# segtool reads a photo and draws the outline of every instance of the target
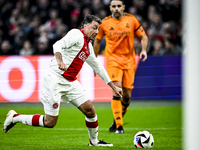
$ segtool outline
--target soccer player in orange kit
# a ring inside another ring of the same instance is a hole
[[[106,45],[105,50],[107,65],[108,72],[109,76],[115,85],[123,89],[123,96],[122,98],[118,96],[113,92],[113,98],[111,102],[111,107],[113,112],[114,120],[109,130],[111,132],[120,133],[124,133],[123,124],[123,117],[127,111],[130,103],[131,94],[132,92],[135,74],[136,65],[134,45],[134,41],[135,33],[141,40],[142,49],[140,53],[140,59],[144,62],[147,58],[147,54],[148,38],[145,32],[138,19],[134,16],[130,14],[124,12],[125,6],[123,0],[111,0],[110,7],[111,15],[103,19],[99,32],[95,39],[93,47],[94,47],[95,54],[97,57],[99,50],[101,41],[105,35]]]

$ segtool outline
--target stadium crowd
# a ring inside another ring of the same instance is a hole
[[[61,38],[72,28],[81,28],[81,22],[86,14],[92,14],[102,19],[111,14],[109,8],[110,0],[38,0],[34,1],[28,0],[0,0],[0,55],[46,55],[53,54],[52,46],[54,42]],[[181,17],[181,0],[125,0],[125,4],[126,8],[125,11],[136,16],[145,30],[149,39],[148,55],[180,55],[182,52],[181,36],[182,32]],[[141,47],[137,36],[135,39],[135,49],[136,53],[140,53]],[[103,53],[105,43],[105,39],[101,43],[100,53]]]

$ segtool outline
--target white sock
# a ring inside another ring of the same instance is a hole
[[[98,142],[98,137],[97,139],[98,133],[98,124],[97,115],[93,118],[89,118],[85,117],[85,122],[88,129],[89,137],[91,142],[94,144]]]
[[[13,123],[17,123],[20,122],[27,125],[36,126],[44,126],[44,122],[43,120],[44,116],[42,115],[37,114],[33,115],[22,115],[18,114],[14,116],[13,119]]]

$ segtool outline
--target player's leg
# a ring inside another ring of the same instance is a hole
[[[126,113],[130,104],[131,98],[132,89],[130,89],[123,87],[123,95],[121,103],[122,105],[122,116],[123,118]]]
[[[88,130],[89,137],[90,141],[89,145],[92,146],[112,146],[112,144],[99,140],[98,139],[98,121],[94,106],[92,104],[86,92],[79,82],[77,81],[73,81],[75,82],[70,82],[71,86],[70,90],[67,91],[67,96],[65,95],[62,96],[62,100],[66,102],[69,102],[79,109],[85,116],[85,123]]]
[[[123,92],[123,96],[121,101],[122,109],[122,117],[124,117],[124,115],[125,115],[127,111],[131,101],[131,97],[133,86],[135,75],[135,69],[134,67],[130,69],[127,69],[123,70],[122,86]],[[119,128],[121,129],[116,129],[115,133],[121,133],[119,132],[123,133],[123,128]]]
[[[4,122],[3,129],[6,134],[16,123],[20,122],[27,125],[38,126],[44,126],[44,121],[43,123],[44,117],[45,116],[37,114],[33,115],[21,115],[14,111],[15,110],[10,110],[8,113],[6,118]]]
[[[45,112],[45,116],[38,114],[31,115],[27,115],[19,114],[13,110],[10,110],[7,115],[7,117],[4,123],[3,129],[5,133],[9,131],[16,123],[22,123],[28,125],[35,126],[39,126],[51,128],[55,126],[57,122],[58,115],[60,106],[60,100],[59,85],[57,81],[58,77],[50,72],[47,72],[44,77],[44,78],[41,90],[41,101],[43,104]]]
[[[134,82],[135,74],[135,69],[133,66],[133,68],[126,70],[124,70],[123,75],[123,89],[122,87],[123,91],[122,106],[122,112],[123,118],[126,113],[130,104],[131,100],[131,96]]]
[[[117,103],[114,99],[114,97],[111,103],[112,105],[112,109],[114,113],[115,111],[116,115],[112,114],[114,115],[114,120],[110,128],[109,129],[110,132],[121,133],[123,133],[124,132],[123,125],[123,118],[128,109],[129,105],[130,105],[130,101],[132,90],[133,89],[128,89],[123,87],[123,95],[122,100],[120,99],[121,100]],[[115,119],[118,117],[118,119],[121,117],[122,119],[120,120],[119,120]],[[120,108],[121,111],[117,111],[118,108]],[[116,110],[114,110],[115,108]],[[118,123],[118,127],[117,125]]]
[[[122,74],[119,69],[111,68],[110,67],[110,72],[109,76],[113,77],[112,80],[119,80],[118,82],[114,82],[115,85],[121,87],[122,87],[123,91],[123,95],[122,100],[121,98],[117,98],[113,96],[113,99],[111,103],[114,119],[114,120],[110,128],[109,129],[110,132],[120,133],[124,133],[123,126],[123,118],[127,111],[130,103],[131,95],[133,87],[134,80],[135,74],[135,69],[134,67],[128,70],[127,69],[123,70],[122,69]],[[120,117],[116,114],[120,114],[118,113],[122,114],[122,118],[120,115]],[[122,78],[122,82],[119,82],[121,78]],[[119,99],[120,99],[120,102],[118,101],[117,103],[117,99]],[[121,105],[119,104],[121,102]],[[118,109],[119,111],[117,111]]]
[[[91,143],[97,143],[98,141],[97,136],[98,138],[98,123],[97,114],[96,116],[95,110],[91,102],[89,100],[85,102],[78,107],[79,110],[82,111],[82,112],[85,116],[85,122],[87,129],[88,127],[89,138]]]
[[[109,129],[110,132],[115,132],[117,128],[121,129],[120,132],[121,133],[123,133],[123,125],[122,110],[121,97],[117,96],[113,90],[113,97],[111,101],[111,107],[113,114],[114,120],[112,124]],[[108,72],[109,76],[115,85],[122,88],[122,84],[123,70],[118,68],[119,67],[109,67],[108,65]]]
[[[45,114],[45,116],[40,114],[29,115],[19,114],[13,110],[10,110],[7,115],[6,119],[4,122],[3,129],[6,134],[16,123],[21,123],[32,126],[39,126],[43,127],[52,128],[56,125],[58,117],[59,108],[60,102],[58,103],[51,104],[51,102],[47,100],[46,102],[43,98],[43,96],[41,100],[44,106]]]
[[[113,91],[113,98],[111,102],[111,106],[113,114],[114,119],[113,123],[109,129],[110,132],[122,133],[124,132],[123,129],[123,123],[122,110],[121,97],[118,97]],[[122,83],[118,81],[115,81],[113,82],[116,86],[121,87],[121,85]]]
[[[6,120],[4,122],[3,129],[6,134],[16,123],[21,123],[32,126],[38,126],[51,128],[55,126],[56,125],[58,116],[51,116],[46,114],[45,116],[39,114],[29,115],[23,115],[19,114],[13,110],[10,110],[7,115]]]
[[[85,122],[88,129],[89,136],[90,140],[89,146],[112,146],[114,145],[101,140],[98,140],[98,123],[97,114],[95,112],[94,106],[92,104],[90,100],[89,100],[85,102],[78,107],[80,111],[81,110],[85,116]]]

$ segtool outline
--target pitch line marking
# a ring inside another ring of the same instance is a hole
[[[42,130],[40,129],[45,130],[56,130],[60,131],[58,130],[65,131],[74,131],[72,130],[76,131],[78,130],[80,131],[87,130],[87,127],[83,128],[55,128],[47,129],[49,128],[44,128],[40,127],[42,128],[31,128],[33,129],[27,128],[15,128],[12,130]],[[125,128],[125,130],[164,130],[162,131],[167,130],[181,130],[181,128]],[[109,129],[107,128],[99,128],[99,130],[106,131]]]

